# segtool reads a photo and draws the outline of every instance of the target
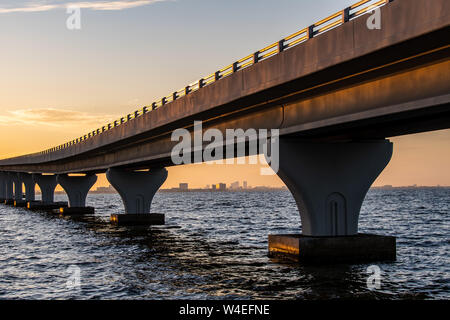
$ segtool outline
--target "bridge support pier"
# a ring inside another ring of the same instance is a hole
[[[387,140],[360,142],[330,143],[309,143],[280,138],[279,143],[279,169],[277,173],[292,193],[297,204],[301,219],[302,229],[302,235],[269,235],[269,257],[286,256],[300,261],[311,262],[336,262],[382,260],[395,260],[395,237],[389,237],[358,234],[358,222],[360,210],[366,194],[372,184],[389,162],[392,155],[392,143]]]
[[[7,173],[6,174],[6,196],[4,202],[5,204],[14,206],[15,201],[18,201],[22,199],[22,192],[21,183],[19,188],[19,183],[17,173],[13,172],[9,172]]]
[[[19,178],[18,173],[14,172],[15,173],[9,173],[11,174],[11,178],[13,182],[14,186],[14,200],[12,204],[15,206],[16,203],[19,203],[23,201],[23,196],[22,183],[20,179]]]
[[[152,169],[149,171],[127,171],[110,167],[106,174],[108,180],[117,191],[121,197],[125,207],[125,214],[115,214],[111,215],[111,223],[118,225],[157,225],[164,224],[164,214],[158,214],[154,213],[150,214],[151,203],[155,194],[167,178],[167,170],[164,168]]]
[[[90,174],[83,176],[69,176],[66,174],[59,174],[57,177],[57,181],[62,187],[65,191],[68,196],[69,200],[69,207],[61,207],[58,212],[62,215],[70,215],[89,214],[93,214],[95,211],[94,207],[86,207],[86,198],[89,191],[94,184],[97,180],[97,176],[94,174]]]
[[[58,184],[56,180],[56,175],[45,175],[33,173],[32,176],[33,180],[39,187],[41,191],[41,202],[35,201],[27,201],[27,209],[38,210],[44,210],[46,211],[56,209],[67,206],[67,202],[54,202],[54,192],[57,185]]]
[[[12,204],[14,200],[14,186],[10,171],[4,173],[5,183],[5,198],[4,203],[7,204]]]
[[[36,201],[35,200],[35,182],[34,182],[31,174],[27,173],[19,172],[21,173],[17,173],[19,184],[20,182],[20,189],[22,186],[22,182],[25,186],[25,200],[23,200],[23,198],[19,200],[15,199],[14,206],[19,207],[26,207],[28,202]]]
[[[6,177],[7,173],[3,172],[0,172],[0,203],[4,203],[4,202],[6,198]]]

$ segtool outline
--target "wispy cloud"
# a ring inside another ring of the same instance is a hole
[[[40,108],[38,109],[25,109],[9,111],[7,116],[0,116],[0,125],[40,125],[55,127],[70,126],[88,127],[101,126],[115,119],[117,116],[113,115],[99,114],[95,114],[70,110],[50,108]]]
[[[40,12],[58,9],[63,9],[71,7],[79,7],[77,8],[105,11],[115,11],[144,6],[159,2],[170,1],[168,0],[133,0],[111,1],[56,1],[47,1],[38,3],[29,1],[20,6],[0,7],[0,13],[11,13]]]

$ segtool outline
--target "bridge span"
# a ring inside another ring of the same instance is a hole
[[[105,172],[109,181],[122,197],[125,207],[125,214],[110,217],[113,223],[163,223],[164,216],[150,214],[150,206],[154,195],[167,178],[166,166],[172,166],[171,152],[178,141],[172,141],[171,136],[174,129],[185,128],[194,136],[194,121],[202,120],[203,132],[214,127],[225,134],[225,129],[280,129],[276,138],[279,148],[279,169],[277,173],[293,194],[300,212],[303,236],[289,237],[272,236],[269,240],[273,253],[299,253],[299,247],[329,246],[332,239],[336,259],[353,253],[370,259],[376,257],[395,258],[395,238],[358,236],[358,215],[368,189],[390,160],[393,146],[386,138],[401,135],[450,128],[450,2],[446,0],[364,0],[227,66],[125,117],[74,140],[38,153],[0,160],[0,197],[7,202],[22,202],[22,183],[26,188],[25,196],[29,206],[33,205],[35,183],[41,187],[44,203],[53,207],[53,192],[59,182],[69,196],[69,206],[60,212],[92,212],[93,208],[85,208],[86,195],[96,180],[95,174]],[[367,19],[375,7],[380,9],[381,29],[368,29]],[[304,249],[303,257],[321,255]],[[83,173],[87,176],[69,176],[74,173]],[[236,148],[236,140],[226,142]],[[195,150],[187,150],[192,156]]]

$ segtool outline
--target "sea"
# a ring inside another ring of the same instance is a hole
[[[117,194],[88,194],[87,205],[97,208],[95,214],[81,217],[63,218],[47,213],[0,205],[0,299],[274,299],[300,299],[311,300],[336,299],[450,299],[450,263],[449,259],[450,237],[450,188],[414,188],[370,189],[360,213],[359,232],[395,236],[397,240],[397,261],[360,264],[305,265],[270,259],[268,255],[268,234],[301,233],[301,221],[294,199],[288,191],[211,192],[157,192],[152,203],[151,212],[165,214],[166,222],[165,226],[139,227],[114,227],[109,222],[110,214],[124,212],[122,201]],[[373,270],[378,270],[377,286],[373,286]],[[65,195],[57,195],[55,200],[66,201]]]

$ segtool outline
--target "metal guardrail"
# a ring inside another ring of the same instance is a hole
[[[347,22],[351,20],[395,0],[362,0],[328,17],[317,22],[312,25],[286,37],[277,42],[255,52],[211,74],[196,81],[177,91],[154,102],[150,105],[137,110],[125,116],[69,142],[60,145],[34,154],[36,155],[42,155],[67,148],[85,141],[132,120],[161,107],[173,101],[181,98],[206,86],[232,74],[273,56],[283,51],[291,48]]]

